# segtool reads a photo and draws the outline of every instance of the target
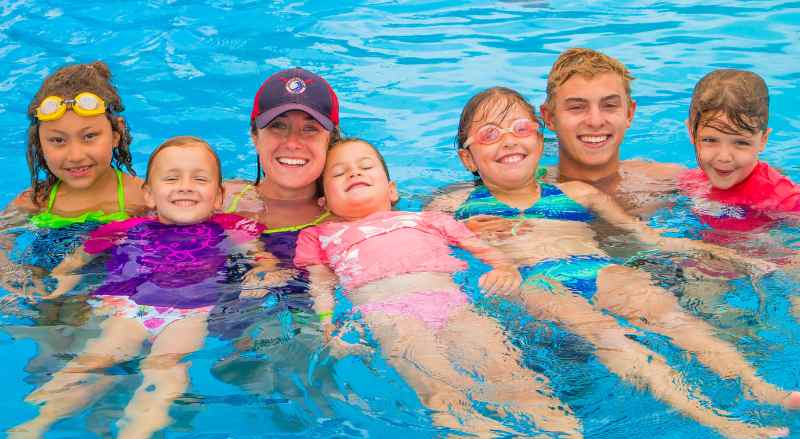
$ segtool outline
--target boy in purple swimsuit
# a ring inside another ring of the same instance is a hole
[[[120,422],[119,437],[147,437],[169,424],[168,410],[171,404],[188,386],[188,363],[181,363],[184,357],[202,347],[207,333],[207,315],[223,291],[230,286],[226,279],[226,264],[230,254],[256,242],[262,227],[253,221],[233,214],[212,214],[221,207],[222,197],[220,162],[212,148],[200,139],[186,136],[169,139],[155,150],[149,161],[144,189],[148,206],[158,214],[154,217],[135,218],[105,225],[93,232],[81,250],[67,258],[52,272],[59,285],[46,299],[57,297],[73,289],[82,277],[74,272],[100,254],[109,254],[106,281],[90,294],[96,313],[109,316],[101,323],[102,333],[47,383],[26,399],[41,405],[38,417],[13,429],[26,437],[41,435],[56,421],[78,410],[99,396],[115,381],[113,376],[95,372],[138,357],[145,340],[152,343],[149,352],[140,363],[144,380],[125,409],[125,421]],[[270,264],[269,258],[262,257],[261,265]]]

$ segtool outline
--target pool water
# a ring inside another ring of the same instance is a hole
[[[373,141],[383,152],[402,194],[400,209],[417,210],[441,187],[471,178],[456,160],[454,137],[461,108],[472,94],[495,84],[515,88],[537,105],[543,101],[546,74],[560,51],[572,47],[592,47],[619,58],[632,70],[637,113],[622,150],[623,158],[643,158],[692,166],[695,159],[683,125],[693,84],[712,68],[731,67],[756,70],[770,85],[772,135],[762,158],[800,182],[800,155],[792,154],[800,124],[800,41],[800,3],[789,1],[542,1],[290,1],[170,0],[102,2],[0,1],[0,130],[6,140],[0,147],[0,202],[4,205],[29,184],[24,154],[27,104],[43,78],[59,65],[101,59],[109,64],[126,107],[125,116],[132,130],[134,167],[142,175],[150,151],[169,136],[188,134],[205,138],[219,151],[226,178],[254,178],[256,156],[247,134],[253,94],[271,72],[299,65],[326,77],[339,96],[343,132]],[[164,433],[166,437],[435,437],[439,435],[411,389],[377,354],[336,359],[320,348],[319,333],[290,312],[272,312],[252,334],[258,347],[238,356],[230,341],[210,338],[204,348],[191,356],[191,387],[169,412],[175,421]],[[558,394],[582,419],[585,437],[716,438],[719,434],[690,420],[606,371],[583,341],[554,326],[533,321],[512,306],[488,302],[485,307],[502,315],[528,366],[550,377]],[[782,272],[753,283],[738,279],[718,303],[682,302],[719,328],[719,336],[735,344],[766,380],[789,389],[800,389],[800,324],[790,315],[788,297],[798,290],[797,280]],[[97,333],[97,322],[69,321],[69,309],[80,315],[81,297],[70,297],[52,325],[34,325],[37,310],[17,302],[5,305],[0,320],[0,356],[3,360],[0,430],[30,419],[36,412],[23,398],[80,349],[81,343]],[[747,422],[787,426],[800,438],[800,415],[743,398],[737,381],[721,379],[658,335],[644,334],[640,341],[663,355],[720,408]],[[118,379],[115,389],[88,409],[57,424],[48,437],[79,437],[114,434],[114,424],[141,380],[135,360],[107,371]],[[694,234],[693,225],[677,213],[657,212],[652,224]],[[545,164],[555,164],[557,147],[553,133],[546,133]],[[797,233],[789,228],[775,233],[785,242],[796,241]],[[464,283],[474,287],[476,268],[463,276]],[[19,247],[30,237],[22,230]]]

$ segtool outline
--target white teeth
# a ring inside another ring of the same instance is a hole
[[[605,135],[601,136],[580,136],[579,139],[584,142],[589,143],[599,143],[603,142],[607,140],[609,136]]]
[[[285,158],[278,158],[277,161],[282,164],[294,166],[300,166],[305,165],[309,161],[305,159]]]
[[[512,154],[514,155],[509,155],[501,158],[499,161],[504,164],[511,164],[516,163],[522,161],[525,157],[524,155],[520,154]]]
[[[351,185],[347,188],[347,191],[361,187],[366,187],[370,186],[368,184],[363,182],[359,182]]]
[[[175,200],[177,201],[173,201],[173,204],[180,207],[191,207],[197,204],[197,201],[189,200]]]

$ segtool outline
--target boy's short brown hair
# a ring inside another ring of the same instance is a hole
[[[629,104],[632,103],[630,82],[634,79],[625,65],[618,60],[602,53],[588,48],[571,48],[561,53],[548,74],[545,105],[549,107],[553,105],[553,99],[557,89],[571,78],[577,74],[589,79],[604,73],[613,73],[619,75],[623,82]]]
[[[754,134],[767,129],[769,116],[769,95],[768,88],[763,78],[753,72],[734,69],[718,69],[707,74],[695,85],[691,101],[688,120],[693,138],[701,127],[707,125],[720,116],[725,115],[732,126],[722,126],[716,123],[714,127],[724,132],[733,131],[746,131]]]
[[[341,145],[347,143],[359,142],[364,144],[370,147],[375,153],[378,158],[384,172],[388,180],[391,181],[391,179],[387,164],[384,158],[379,149],[369,142],[361,138],[355,137],[343,137],[338,139],[329,146],[328,152]],[[321,178],[320,181],[321,184]]]

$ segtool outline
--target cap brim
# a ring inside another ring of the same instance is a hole
[[[255,120],[256,127],[260,129],[265,127],[274,119],[287,111],[296,110],[304,111],[311,116],[317,121],[328,131],[332,131],[334,127],[333,122],[327,117],[315,110],[303,104],[293,103],[283,104],[258,115]]]

